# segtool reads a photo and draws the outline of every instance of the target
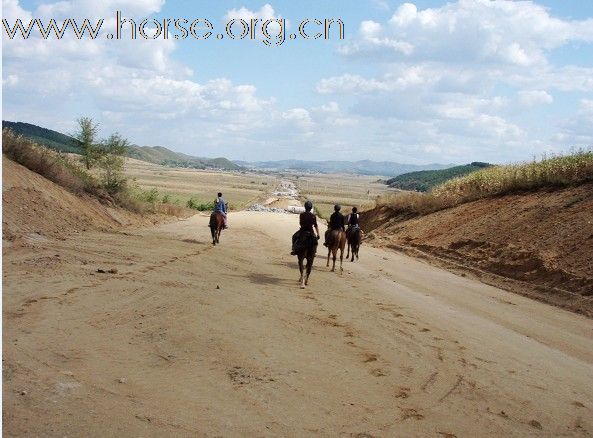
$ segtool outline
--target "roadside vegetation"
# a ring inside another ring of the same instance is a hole
[[[418,215],[426,214],[483,198],[493,197],[545,188],[559,188],[578,185],[593,181],[593,149],[577,150],[572,154],[547,157],[537,161],[516,164],[487,167],[464,176],[451,179],[425,193],[413,192],[397,192],[382,196],[378,200],[378,205],[387,206],[403,214]]]
[[[418,171],[406,173],[387,180],[385,183],[393,188],[405,190],[425,192],[451,179],[469,174],[491,166],[489,163],[475,162],[470,163],[470,164],[452,167],[446,169]]]
[[[104,204],[121,207],[137,213],[160,213],[179,216],[184,214],[185,208],[172,202],[170,196],[165,195],[155,200],[131,184],[124,174],[124,163],[128,142],[118,134],[113,134],[105,140],[96,143],[96,128],[91,119],[85,119],[83,124],[79,122],[81,131],[91,128],[95,129],[93,136],[81,133],[80,139],[86,135],[88,144],[82,157],[78,159],[38,144],[33,141],[6,128],[2,132],[2,153],[10,159],[37,173],[73,193],[79,195],[87,194],[94,197]]]

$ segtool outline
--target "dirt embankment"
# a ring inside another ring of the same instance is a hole
[[[70,234],[88,230],[111,230],[126,225],[152,223],[156,218],[143,217],[123,209],[108,207],[89,195],[78,196],[38,174],[3,156],[2,165],[3,199],[3,240],[13,242],[21,240],[28,241],[46,237],[61,239]]]
[[[389,247],[425,256],[434,261],[455,268],[468,268],[484,281],[582,313],[593,316],[593,184],[586,184],[579,187],[506,196],[476,201],[421,217],[405,217],[388,207],[380,207],[362,214],[361,221],[368,234],[368,242],[378,247]]]

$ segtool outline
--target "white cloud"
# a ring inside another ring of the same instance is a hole
[[[572,147],[593,148],[593,99],[582,98],[580,101],[579,109],[569,117],[564,118],[559,125],[561,130],[555,135],[554,140],[557,144],[567,145]]]
[[[7,76],[7,77],[2,79],[2,86],[5,87],[12,87],[18,84],[19,80],[19,79],[18,75],[14,74],[12,74]]]
[[[7,22],[13,24],[16,20],[20,18],[24,22],[28,22],[32,18],[32,14],[28,11],[24,10],[20,5],[18,0],[2,0],[2,18],[7,20]]]
[[[226,21],[233,19],[242,19],[248,22],[252,19],[258,18],[264,20],[282,18],[279,16],[277,16],[273,8],[270,4],[266,4],[258,11],[254,11],[250,10],[245,7],[242,7],[238,9],[232,9],[227,12],[224,17]]]
[[[43,38],[33,35],[27,40],[3,41],[3,63],[4,113],[7,118],[27,121],[70,132],[75,119],[83,115],[91,115],[99,121],[107,132],[117,130],[140,143],[175,145],[174,141],[188,145],[188,140],[203,132],[199,137],[209,137],[212,147],[228,143],[227,129],[244,134],[251,133],[270,119],[266,112],[274,112],[274,99],[260,97],[255,86],[248,84],[236,84],[225,78],[199,82],[193,79],[191,69],[171,58],[176,46],[176,41],[160,39],[148,41],[142,39],[113,41],[102,38],[95,40],[66,37],[60,40]],[[97,14],[111,13],[119,7],[125,16],[136,17],[158,12],[163,4],[161,0],[130,0],[123,2],[62,1],[40,5],[34,14],[56,18],[61,14],[74,17],[87,16],[92,8]],[[33,14],[23,10],[15,0],[3,0],[8,17],[22,19]],[[51,112],[38,103],[40,99],[53,106]],[[113,29],[114,23],[106,23],[107,29]],[[264,7],[262,11],[267,14],[270,8]],[[163,129],[162,121],[166,121],[167,129]]]
[[[543,90],[523,90],[518,93],[519,98],[519,102],[523,105],[528,107],[543,104],[549,104],[553,103],[553,98],[550,94]]]
[[[593,40],[593,20],[570,20],[553,17],[547,9],[531,1],[458,0],[438,8],[420,9],[412,3],[403,3],[384,21],[363,21],[356,36],[341,47],[337,52],[353,61],[359,60],[379,68],[379,74],[344,73],[319,80],[315,91],[339,101],[342,97],[353,101],[345,116],[362,120],[367,130],[375,130],[377,135],[372,144],[398,148],[398,153],[409,151],[412,144],[427,154],[471,156],[498,161],[502,157],[521,157],[535,152],[548,143],[554,130],[561,130],[565,139],[576,138],[582,145],[591,131],[586,126],[593,126],[583,102],[575,117],[579,123],[567,121],[555,128],[552,116],[541,115],[541,120],[524,120],[522,108],[539,106],[543,112],[554,108],[554,94],[568,92],[593,92],[593,67],[573,65],[555,65],[551,59],[551,52],[570,43],[590,44]]]
[[[375,37],[381,32],[382,28],[381,24],[378,23],[371,20],[366,20],[361,23],[360,27],[360,31],[361,35],[365,38],[370,38]]]
[[[375,24],[370,38],[368,24],[361,25],[359,39],[345,45],[341,53],[351,56],[376,56],[375,48],[388,46],[385,42],[396,43],[400,50],[393,50],[390,57],[382,55],[380,59],[394,61],[407,59],[422,60],[456,61],[478,63],[530,66],[547,63],[545,53],[570,41],[593,41],[593,19],[578,21],[568,21],[552,17],[546,8],[529,1],[461,0],[438,8],[419,10],[413,3],[404,3],[396,11],[386,25],[379,29]]]
[[[587,44],[593,40],[591,20],[578,21],[554,18],[548,10],[532,2],[463,0],[423,11],[411,3],[404,4],[382,19],[362,20],[356,35],[337,51],[348,63],[335,63],[336,74],[317,80],[315,105],[303,100],[284,106],[273,97],[263,95],[254,85],[220,77],[210,80],[198,79],[186,62],[174,60],[178,42],[171,40],[142,41],[77,40],[71,37],[58,41],[33,37],[25,42],[3,40],[3,77],[5,118],[28,121],[71,133],[76,116],[89,115],[99,120],[107,133],[117,130],[139,144],[161,144],[203,156],[224,155],[242,159],[285,158],[303,150],[302,158],[323,159],[335,156],[337,149],[345,159],[371,158],[413,162],[466,162],[470,160],[500,161],[525,158],[549,143],[579,146],[593,140],[593,68],[586,65],[554,65],[550,52],[572,42]],[[163,0],[136,0],[96,2],[90,0],[46,2],[26,12],[16,0],[3,0],[4,17],[59,17],[109,15],[118,8],[128,17],[150,16],[163,8]],[[228,11],[223,19],[277,19],[282,17],[269,3],[256,10],[241,7]],[[580,101],[569,117],[553,114],[556,101],[566,103],[567,94]],[[540,124],[530,124],[523,119],[533,114],[542,115]],[[112,17],[104,26],[113,30]]]
[[[261,21],[256,23],[257,34],[260,39],[262,38],[262,31],[261,27],[262,23],[268,20],[281,20],[283,17],[275,11],[270,4],[266,4],[257,11],[248,10],[245,6],[238,9],[232,9],[227,12],[224,17],[225,22],[235,19],[239,20],[243,20],[251,25],[251,20],[257,19]],[[280,23],[273,21],[268,25],[268,32],[277,35],[280,31]],[[286,30],[291,26],[289,20],[285,20]]]

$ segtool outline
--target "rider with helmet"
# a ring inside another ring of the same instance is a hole
[[[316,236],[315,245],[317,244],[317,240],[320,238],[319,229],[317,224],[317,220],[315,214],[311,212],[313,205],[311,201],[306,201],[304,205],[305,209],[305,212],[301,213],[299,217],[300,228],[292,237],[292,248],[291,255],[295,255],[295,245],[303,233],[307,233],[314,234],[314,228]]]
[[[325,241],[324,246],[328,247],[328,237],[331,231],[336,230],[346,230],[344,225],[345,221],[344,215],[340,212],[341,206],[337,204],[334,207],[334,213],[330,217],[327,231],[325,233]]]
[[[359,223],[359,215],[357,212],[357,207],[353,207],[352,209],[352,213],[350,213],[347,217],[347,226],[348,224],[347,234],[350,234],[352,230],[357,229],[355,228],[360,228]]]

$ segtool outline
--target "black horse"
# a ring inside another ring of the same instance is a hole
[[[294,251],[298,258],[298,261],[300,273],[300,286],[303,290],[308,285],[308,281],[316,254],[318,243],[318,239],[313,233],[307,232],[299,232],[295,244]],[[304,259],[308,259],[305,267],[304,263]]]
[[[350,252],[352,253],[351,262],[353,262],[355,257],[358,261],[359,255],[359,250],[362,239],[363,233],[359,227],[355,227],[348,230],[346,234],[347,234],[347,254],[346,258],[348,259]]]

